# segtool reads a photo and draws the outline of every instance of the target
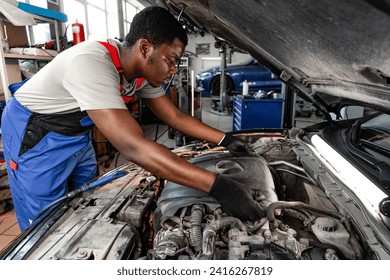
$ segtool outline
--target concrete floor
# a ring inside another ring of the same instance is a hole
[[[201,120],[210,126],[218,129],[222,131],[227,132],[232,130],[232,115],[217,114],[211,108],[211,100],[208,98],[202,98],[201,107]],[[13,210],[0,214],[0,251],[4,248],[15,238],[21,233]],[[141,126],[145,136],[153,141],[157,138],[156,142],[161,144],[170,149],[176,148],[176,140],[168,138],[168,126],[161,124],[146,124]],[[99,165],[100,170],[99,171],[101,174],[125,162],[125,160],[118,152],[108,162],[107,166],[103,163]],[[318,119],[302,118],[298,118],[296,121],[296,127],[303,127],[319,121]],[[101,159],[102,163],[105,159]]]

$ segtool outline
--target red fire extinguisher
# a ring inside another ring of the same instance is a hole
[[[77,22],[77,19],[75,24],[74,22],[72,25],[73,41],[73,45],[75,45],[81,42],[85,41],[84,28],[83,24]]]

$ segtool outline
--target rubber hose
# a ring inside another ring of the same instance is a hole
[[[194,205],[191,209],[190,228],[190,241],[191,247],[192,245],[196,252],[199,252],[202,248],[202,240],[201,223],[204,210],[202,205]]]

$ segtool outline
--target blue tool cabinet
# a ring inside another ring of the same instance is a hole
[[[233,131],[245,129],[264,128],[281,128],[282,126],[283,99],[257,99],[245,97],[241,95],[233,96]]]

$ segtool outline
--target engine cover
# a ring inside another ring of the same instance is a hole
[[[246,185],[248,190],[259,203],[265,210],[270,203],[277,201],[274,182],[270,171],[264,158],[260,157],[254,157],[238,154],[224,153],[217,156],[215,154],[209,155],[202,155],[191,161],[194,164],[211,172],[222,174],[238,181]],[[158,206],[162,212],[162,216],[169,217],[173,216],[180,208],[196,204],[205,204],[211,211],[221,206],[215,199],[206,193],[195,190],[172,182],[168,182],[165,187],[158,202]]]

